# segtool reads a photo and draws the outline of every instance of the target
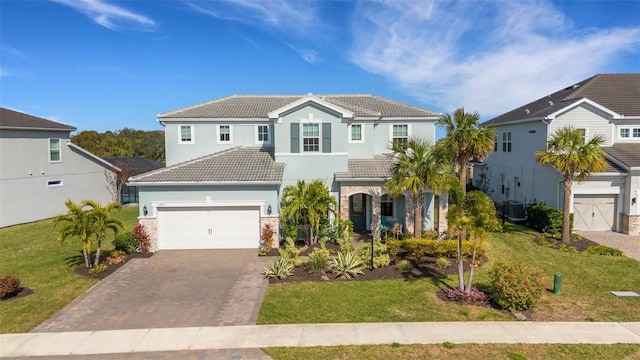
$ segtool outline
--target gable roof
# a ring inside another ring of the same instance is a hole
[[[53,130],[58,131],[62,130],[71,132],[76,130],[76,128],[71,126],[59,123],[53,121],[30,115],[5,108],[0,108],[0,129],[9,129],[32,130]]]
[[[260,184],[281,184],[285,165],[274,161],[273,148],[246,147],[240,146],[208,155],[129,178],[130,185],[166,185],[170,184],[179,185],[224,185],[235,184],[239,185]]]
[[[617,114],[624,116],[640,116],[640,73],[635,74],[599,74],[510,111],[483,123],[483,126],[504,124],[520,120],[540,120],[574,104],[587,99]]]
[[[392,166],[391,157],[386,155],[377,155],[372,159],[348,159],[348,171],[344,172],[339,172],[335,174],[336,181],[346,181],[367,180],[382,181],[390,179],[391,175],[391,168]]]
[[[290,105],[306,98],[314,98],[321,102],[326,102],[351,114],[355,117],[374,118],[431,118],[436,119],[440,114],[435,112],[373,95],[310,95],[234,95],[157,115],[159,121],[174,119],[235,119],[239,120],[254,119],[268,120],[268,114],[280,109],[286,109]]]
[[[625,170],[636,169],[634,170],[640,169],[640,143],[616,143],[615,145],[608,147],[604,147],[603,149],[605,152],[607,157],[611,159],[616,165],[622,166]]]
[[[108,162],[116,166],[122,167],[123,164],[129,168],[131,172],[131,175],[136,175],[153,170],[161,168],[165,166],[164,164],[159,162],[142,157],[104,157],[103,159]]]

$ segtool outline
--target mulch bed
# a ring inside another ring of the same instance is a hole
[[[562,249],[563,246],[568,249],[575,248],[578,252],[582,252],[593,246],[598,246],[599,244],[585,238],[571,238],[569,242],[565,244],[559,239],[558,239],[541,234],[533,238],[534,243],[543,246],[558,250]]]
[[[7,295],[6,297],[0,299],[0,301],[7,301],[25,297],[34,293],[34,290],[26,287],[19,287],[16,291],[12,293]]]
[[[84,264],[75,268],[73,272],[79,275],[94,279],[101,280],[105,278],[114,272],[119,268],[132,259],[139,258],[148,258],[154,255],[151,253],[144,253],[146,254],[138,253],[132,253],[127,255],[124,262],[118,264],[108,265],[105,260],[101,261],[102,264],[107,264],[107,270],[103,272],[95,274],[89,274],[89,270]]]

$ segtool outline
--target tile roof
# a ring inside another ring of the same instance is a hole
[[[104,157],[104,160],[116,166],[121,167],[124,163],[130,170],[132,175],[137,175],[146,172],[164,167],[165,165],[162,163],[142,157]]]
[[[57,130],[73,131],[77,128],[45,119],[4,108],[0,108],[0,128],[6,128],[48,130],[48,129]]]
[[[363,179],[368,180],[388,180],[391,176],[391,168],[392,166],[391,157],[387,155],[377,155],[372,159],[352,159],[348,160],[348,171],[344,172],[339,172],[335,174],[336,181],[347,180]]]
[[[267,114],[307,96],[303,95],[234,95],[157,115],[159,120],[178,119],[182,118],[219,119],[267,119]],[[312,95],[354,113],[356,117],[414,117],[419,118],[440,116],[439,113],[373,95]]]
[[[281,183],[285,165],[274,161],[273,148],[246,147],[240,146],[153,171],[137,176],[131,177],[129,181],[135,183],[190,183],[214,183],[219,182],[223,183],[264,182],[274,182]]]
[[[603,148],[608,155],[629,168],[633,168],[640,167],[640,143],[618,143],[610,147],[605,147]]]
[[[640,73],[632,74],[599,74],[522,106],[508,112],[483,123],[484,126],[491,125],[497,125],[517,120],[532,119],[541,119],[581,99],[586,98],[619,114],[627,116],[640,116]]]

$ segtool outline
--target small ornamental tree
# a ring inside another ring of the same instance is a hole
[[[138,241],[141,253],[148,253],[150,250],[150,238],[143,224],[136,224],[133,231],[134,235]]]

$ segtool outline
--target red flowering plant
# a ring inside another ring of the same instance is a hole
[[[136,224],[133,233],[138,242],[141,254],[142,253],[148,253],[150,250],[150,238],[143,224]]]
[[[261,244],[259,254],[263,256],[267,255],[273,247],[274,238],[275,232],[270,224],[265,224],[261,234]]]
[[[509,311],[524,310],[532,308],[537,305],[545,291],[546,287],[542,271],[536,267],[528,265],[522,262],[499,262],[493,267],[489,273],[489,279],[490,297],[492,301],[502,308]]]

